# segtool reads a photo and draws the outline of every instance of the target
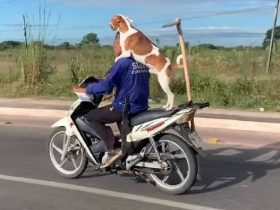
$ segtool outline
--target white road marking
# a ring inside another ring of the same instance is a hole
[[[22,177],[11,176],[0,174],[0,180],[4,180],[24,183],[37,185],[41,186],[57,188],[61,189],[79,191],[94,194],[110,197],[113,197],[121,199],[131,200],[139,202],[154,204],[159,205],[176,208],[182,209],[193,210],[219,210],[217,209],[209,207],[185,203],[177,202],[161,199],[144,196],[130,194],[107,190],[97,188],[81,186],[64,183],[62,183],[51,181],[35,179]]]

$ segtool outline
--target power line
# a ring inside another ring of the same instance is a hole
[[[237,10],[233,10],[222,12],[217,12],[213,14],[198,16],[189,17],[185,17],[179,18],[182,20],[188,20],[201,19],[211,17],[226,15],[236,14],[248,12],[252,12],[262,10],[274,9],[273,8],[272,6],[268,6],[266,7],[261,7],[249,8]],[[163,19],[162,19],[160,20],[146,22],[142,22],[142,24],[137,24],[139,25],[143,25],[154,24],[158,23],[167,22],[171,20]]]
[[[191,20],[195,19],[206,18],[210,17],[226,15],[235,14],[243,13],[248,12],[252,12],[262,10],[273,9],[273,7],[259,7],[255,8],[251,8],[239,10],[235,10],[224,12],[220,12],[215,14],[209,15],[200,16],[187,18],[185,17],[186,18],[181,18],[183,21],[183,19],[186,20]]]
[[[13,30],[0,30],[0,34],[2,32],[8,32],[21,31],[21,29],[15,29]]]
[[[108,25],[94,25],[82,26],[72,25],[61,27],[60,28],[59,24],[53,25],[33,24],[30,24],[26,26],[28,26],[32,28],[47,27],[47,29],[52,30],[75,30],[100,29],[104,28]],[[226,15],[237,14],[241,13],[257,11],[262,10],[273,9],[273,7],[258,7],[254,8],[249,8],[238,10],[234,10],[222,12],[217,12],[213,14],[200,16],[187,17],[183,17],[180,19],[184,20],[188,20],[201,19],[211,17]],[[165,19],[162,19],[160,20],[153,21],[138,23],[139,26],[166,22],[169,20]],[[24,26],[21,24],[0,24],[0,26],[7,27],[18,27],[22,28]],[[15,30],[0,30],[0,32],[16,31],[20,31],[22,29],[19,29]],[[3,1],[6,2],[11,2],[26,1],[24,0],[11,0],[7,1]],[[0,4],[3,3],[0,0]]]
[[[218,12],[213,14],[207,15],[198,16],[188,17],[183,17],[180,19],[185,20],[201,19],[205,18],[217,16],[228,15],[241,13],[257,11],[262,10],[273,9],[273,7],[269,6],[271,7],[263,7],[249,8],[238,10],[234,10],[223,12]],[[68,25],[70,26],[60,27],[61,30],[71,30],[82,29],[86,29],[103,28],[107,26],[108,25],[90,25],[86,26]],[[152,21],[139,23],[138,25],[146,25],[158,23],[161,23],[169,21],[171,19],[162,19],[160,20]],[[0,24],[0,26],[11,27],[22,27],[22,24]],[[28,24],[28,26],[35,27],[41,27],[46,25],[38,24]],[[47,27],[59,27],[59,25],[47,25]]]
[[[22,27],[22,24],[0,24],[0,26],[7,27]]]
[[[0,1],[0,5],[8,4],[13,3],[19,2],[22,1],[28,1],[26,0],[7,0],[5,1]]]

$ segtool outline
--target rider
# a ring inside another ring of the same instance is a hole
[[[114,148],[115,142],[115,138],[111,128],[105,125],[109,123],[121,122],[125,99],[127,99],[129,103],[129,114],[134,115],[148,109],[149,85],[149,78],[150,76],[148,67],[135,61],[131,56],[127,58],[120,58],[114,63],[106,77],[98,82],[90,85],[86,88],[76,87],[72,88],[76,92],[83,92],[97,96],[112,92],[114,87],[116,91],[112,104],[96,109],[91,110],[86,116],[91,125],[104,141],[108,150],[108,157],[105,163],[101,165],[101,168],[105,168],[109,166],[122,156],[121,148]],[[120,44],[120,35],[117,31],[113,44],[115,57],[119,56],[122,52]]]

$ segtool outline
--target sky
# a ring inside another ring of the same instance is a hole
[[[35,39],[42,38],[48,43],[57,44],[67,41],[71,43],[76,43],[80,42],[81,38],[88,33],[96,33],[102,44],[111,44],[115,32],[109,27],[109,23],[113,15],[118,14],[122,14],[133,20],[132,25],[143,32],[148,37],[154,42],[158,38],[160,46],[169,45],[174,45],[178,43],[178,35],[175,27],[165,28],[161,28],[164,24],[174,22],[176,18],[182,19],[182,28],[184,32],[184,39],[192,45],[208,43],[223,46],[260,46],[265,36],[266,31],[272,27],[275,8],[276,0],[0,0],[0,41],[13,40],[24,41],[23,24],[23,15],[25,16],[28,27],[27,29],[29,39]]]

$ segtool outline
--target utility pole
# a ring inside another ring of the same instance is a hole
[[[26,30],[27,30],[26,27],[27,29],[26,24],[25,16],[23,14],[23,19],[24,25],[23,26],[25,41],[25,48],[27,48],[27,33]]]
[[[275,29],[277,21],[278,12],[279,4],[279,0],[277,0],[277,1],[275,9],[274,20],[274,24],[272,30],[270,42],[270,46],[268,60],[266,68],[266,74],[270,73],[271,59],[273,47],[274,38],[275,36]]]

